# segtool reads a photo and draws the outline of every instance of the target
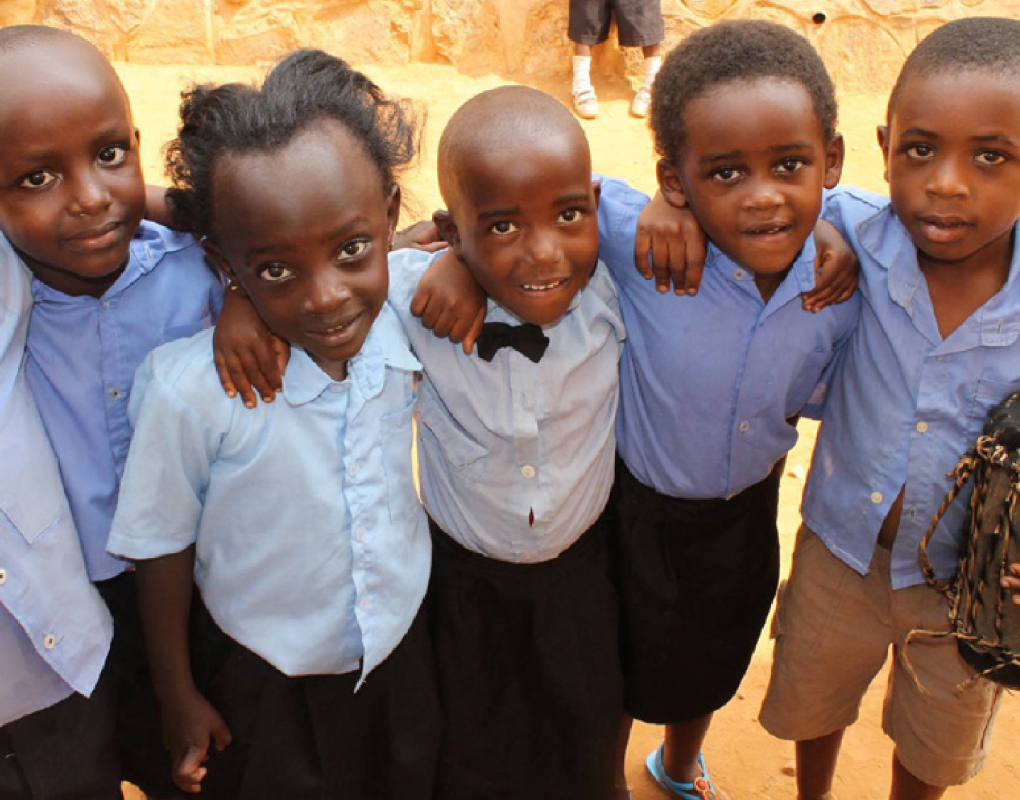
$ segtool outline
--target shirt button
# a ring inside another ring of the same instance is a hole
[[[877,505],[882,503],[883,499],[883,495],[878,492],[873,492],[870,497],[872,503]]]
[[[924,421],[919,421],[916,425],[916,429],[918,433],[924,434],[928,431],[929,427],[928,423]]]
[[[43,639],[43,645],[46,650],[52,650],[56,645],[56,637],[51,634],[46,634]]]
[[[0,569],[0,586],[4,585],[7,578],[7,573],[5,569]]]
[[[739,431],[746,432],[750,427],[750,423],[745,420],[740,423],[738,427]]]
[[[351,476],[356,476],[358,473],[358,464],[352,464],[348,467],[348,471]]]
[[[355,534],[355,539],[359,542],[363,542],[366,537],[365,530],[358,530]]]
[[[912,518],[916,517],[917,511],[918,510],[914,507],[913,507],[909,509],[909,516]]]
[[[536,473],[535,468],[531,465],[524,465],[521,469],[521,474],[526,478],[530,479],[535,477]]]
[[[101,308],[105,310],[110,308],[110,304],[109,301],[102,301],[101,306]]]
[[[367,598],[362,598],[360,602],[361,609],[368,610],[371,608],[371,601]]]
[[[746,276],[746,271],[740,268],[736,268],[733,273],[733,277],[737,280],[743,280]]]
[[[331,383],[329,386],[329,390],[334,393],[341,393],[344,389],[343,385],[338,383]]]
[[[111,399],[115,400],[119,400],[121,396],[119,389],[114,388],[109,391],[109,395]]]

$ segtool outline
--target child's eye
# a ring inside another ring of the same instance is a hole
[[[117,145],[106,147],[101,149],[97,156],[99,162],[105,166],[118,166],[126,160],[128,151],[127,148]]]
[[[714,171],[711,177],[716,181],[723,183],[733,183],[739,180],[741,174],[739,170],[734,168],[721,168]]]
[[[280,263],[271,263],[261,267],[258,271],[258,276],[263,280],[270,282],[276,282],[284,280],[290,277],[292,273],[286,266]]]
[[[41,170],[27,175],[18,183],[22,188],[33,189],[38,189],[47,186],[57,179],[56,175],[48,171]]]
[[[975,159],[980,166],[993,166],[1004,162],[1007,158],[1005,154],[1001,152],[992,150],[982,150],[975,155]]]
[[[787,158],[780,161],[776,166],[775,171],[779,174],[791,174],[797,172],[805,166],[805,160],[798,158]]]
[[[581,219],[584,212],[578,208],[568,208],[559,213],[558,223],[567,223],[567,224],[575,222]]]
[[[916,144],[905,147],[904,150],[905,154],[910,158],[923,159],[931,158],[934,154],[934,149],[931,145],[925,144]]]
[[[346,260],[354,258],[361,255],[367,250],[368,242],[361,240],[356,240],[344,243],[341,247],[338,260]]]
[[[512,222],[508,220],[501,220],[492,224],[489,229],[492,232],[498,235],[508,235],[518,230],[517,226]]]

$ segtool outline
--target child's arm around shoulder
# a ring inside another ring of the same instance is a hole
[[[637,222],[634,250],[635,268],[647,279],[654,278],[657,292],[666,293],[672,284],[675,294],[695,295],[700,287],[707,250],[707,240],[698,222],[687,206],[675,206],[659,190],[641,212]],[[839,231],[826,221],[819,219],[814,231],[817,253],[815,262],[816,284],[812,291],[804,294],[802,300],[806,310],[817,312],[826,306],[846,301],[856,289],[859,271],[856,256]]]

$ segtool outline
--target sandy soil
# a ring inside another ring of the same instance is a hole
[[[738,697],[717,715],[704,750],[715,781],[735,800],[791,800],[796,797],[792,745],[772,739],[755,721],[768,678],[772,650],[764,635]],[[436,141],[447,119],[469,96],[505,82],[498,76],[468,78],[446,66],[414,65],[399,68],[363,67],[388,93],[415,99],[427,120],[421,162],[405,181],[406,208],[403,222],[408,223],[428,215],[441,205],[435,178]],[[194,82],[249,81],[261,73],[258,69],[214,67],[147,67],[125,64],[118,67],[130,94],[142,138],[144,163],[149,182],[163,182],[161,147],[174,134],[179,90]],[[632,89],[620,78],[595,76],[601,109],[599,119],[583,123],[592,147],[595,170],[623,178],[647,192],[654,190],[654,154],[645,124],[626,114]],[[847,733],[834,789],[841,800],[867,800],[888,795],[891,746],[879,727],[885,681],[884,672],[868,692],[860,721]],[[843,182],[883,191],[881,155],[875,142],[875,127],[884,115],[885,97],[847,94],[841,97],[841,127],[847,142],[847,158]],[[1016,784],[1020,777],[1020,701],[1014,695],[1006,698],[998,718],[986,769],[964,789],[951,790],[947,796],[986,800],[1020,796]],[[780,523],[785,576],[799,519],[800,498],[814,440],[814,424],[801,424],[801,440],[788,459],[782,491]],[[642,760],[658,743],[662,733],[657,727],[638,724],[635,729],[628,758],[628,773],[635,800],[653,800],[664,796],[646,774]],[[560,82],[538,86],[569,103],[568,87]]]

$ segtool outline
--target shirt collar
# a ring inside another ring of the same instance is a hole
[[[387,367],[408,372],[421,371],[421,365],[410,352],[406,337],[394,312],[388,305],[384,305],[372,326],[362,348],[348,363],[347,383],[354,386],[366,401],[381,393],[385,383],[385,371]],[[292,406],[299,406],[315,400],[332,385],[339,384],[319,367],[302,348],[291,347],[291,358],[284,375],[283,388],[284,397]]]
[[[100,300],[110,299],[121,294],[142,276],[152,271],[158,264],[165,254],[178,251],[194,243],[194,239],[190,235],[175,232],[150,221],[143,220],[134,234],[130,243],[128,264],[111,287],[105,292]],[[33,294],[36,300],[58,300],[67,296],[34,278],[33,283]],[[76,298],[70,298],[75,301],[85,299],[97,302],[94,298]]]
[[[789,271],[769,301],[769,305],[781,305],[798,296],[814,289],[816,280],[815,270],[816,249],[813,234],[808,237],[795,259]],[[706,267],[719,270],[726,279],[735,282],[754,281],[754,272],[740,265],[709,241]],[[757,287],[753,285],[754,293],[760,297]]]
[[[890,204],[858,225],[858,236],[862,249],[882,268],[888,271],[888,289],[890,298],[912,315],[919,292],[927,299],[927,288],[917,260],[917,252],[909,233],[895,214]],[[963,335],[966,328],[975,328],[982,346],[1009,346],[1020,337],[1020,316],[1016,311],[1020,302],[1020,232],[1014,227],[1014,245],[1009,274],[1005,285],[960,328],[954,333]]]

